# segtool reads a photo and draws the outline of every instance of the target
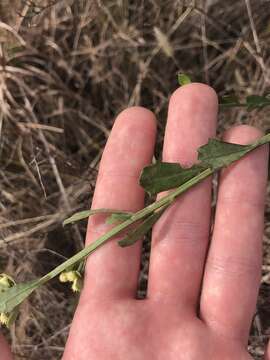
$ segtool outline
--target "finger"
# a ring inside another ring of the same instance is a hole
[[[141,171],[144,166],[150,163],[153,155],[155,141],[156,123],[153,113],[146,109],[138,107],[134,107],[123,111],[116,120],[102,156],[91,209],[108,208],[131,211],[136,211],[144,206],[144,191],[139,185],[138,179]],[[101,296],[132,296],[136,294],[140,257],[141,246],[139,242],[129,248],[121,248],[114,239],[103,246],[89,257],[85,285],[85,293],[92,294],[96,297]],[[104,215],[95,215],[89,219],[86,241],[88,245],[114,226],[106,224]]]
[[[265,353],[264,358],[264,360],[270,360],[270,342],[268,342]]]
[[[166,212],[153,229],[149,277],[149,297],[156,300],[181,302],[194,309],[198,297],[208,239],[211,202],[211,179],[209,178],[190,190],[179,198]],[[197,158],[197,148],[207,142],[209,137],[215,136],[217,113],[217,96],[213,89],[206,85],[193,83],[177,89],[170,100],[163,152],[163,160],[169,162],[179,162],[183,165],[191,165]]]
[[[9,346],[8,346],[6,341],[2,335],[0,333],[0,349],[1,357],[0,355],[1,360],[11,360],[13,359]]]
[[[217,332],[246,341],[248,336],[251,321],[254,313],[260,280],[261,266],[261,247],[263,232],[264,204],[267,174],[268,147],[264,146],[255,150],[239,161],[223,171],[220,178],[214,229],[205,270],[201,300],[201,317]],[[244,144],[252,142],[262,135],[258,129],[243,125],[231,129],[225,134],[224,139],[229,142]]]

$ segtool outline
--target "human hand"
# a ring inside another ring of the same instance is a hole
[[[246,360],[251,358],[246,349],[250,326],[255,308],[260,280],[264,206],[267,171],[268,147],[263,146],[223,171],[220,177],[215,220],[212,238],[208,252],[211,208],[211,179],[207,179],[180,197],[166,212],[153,229],[147,300],[135,300],[140,260],[141,243],[128,248],[120,248],[115,241],[109,242],[90,257],[88,261],[84,289],[71,328],[63,360],[120,360],[124,359],[135,360],[153,359],[158,360],[218,359],[225,360]],[[92,208],[116,208],[135,212],[144,206],[144,193],[137,183],[141,169],[151,162],[155,142],[156,124],[154,116],[150,111],[139,107],[125,110],[117,117],[103,154],[93,200]],[[196,160],[198,147],[207,142],[209,137],[215,137],[218,104],[215,92],[204,84],[191,84],[176,90],[170,101],[163,151],[163,160],[190,165]],[[242,125],[228,130],[223,137],[226,141],[238,143],[250,143],[262,134],[255,128]],[[103,214],[89,219],[86,243],[89,243],[107,231],[111,227],[105,223]]]
[[[85,283],[71,328],[63,359],[68,360],[211,360],[247,360],[251,358],[246,349],[250,325],[254,313],[260,281],[264,204],[267,173],[268,147],[264,145],[221,172],[213,235],[209,246],[211,209],[211,178],[207,179],[184,194],[165,212],[153,230],[147,299],[139,300],[135,299],[139,271],[141,242],[125,249],[120,247],[114,239],[90,256],[86,268]],[[117,117],[103,154],[92,204],[92,208],[109,208],[132,211],[136,211],[144,206],[144,192],[138,183],[141,168],[151,163],[155,143],[156,123],[153,113],[143,108],[135,107],[124,111]],[[178,162],[184,165],[191,165],[197,158],[197,148],[215,136],[218,104],[215,92],[206,85],[193,83],[176,90],[170,101],[163,151],[163,161]],[[260,130],[244,125],[229,129],[223,137],[227,142],[248,143],[261,136]],[[100,214],[89,218],[86,243],[90,243],[110,229],[112,225],[105,224],[105,216]]]
[[[211,208],[211,179],[207,179],[180,197],[166,212],[153,229],[147,300],[135,300],[140,260],[141,243],[125,249],[120,248],[114,240],[110,242],[89,257],[84,288],[69,335],[64,360],[120,360],[124,359],[135,360],[153,359],[158,360],[218,359],[227,360],[246,360],[251,358],[246,349],[250,326],[255,308],[260,280],[264,206],[267,171],[268,147],[263,146],[223,171],[220,177],[215,221],[211,243],[208,252]],[[156,124],[154,116],[150,111],[139,107],[125,110],[117,117],[103,154],[93,200],[92,208],[116,208],[135,212],[144,206],[144,192],[137,183],[141,169],[151,162],[155,142]],[[215,92],[204,84],[191,84],[176,90],[170,101],[163,151],[163,160],[189,165],[196,160],[198,147],[207,142],[209,137],[215,137],[218,104]],[[238,143],[249,143],[262,135],[256,128],[241,125],[228,130],[223,137],[226,141]],[[103,214],[89,219],[86,242],[89,243],[107,231],[110,226],[105,223]]]

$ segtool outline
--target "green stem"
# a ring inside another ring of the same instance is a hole
[[[187,190],[212,174],[219,169],[213,169],[209,167],[196,176],[180,186],[173,191],[169,192],[169,194],[163,197],[159,200],[140,210],[134,214],[128,219],[120,224],[114,227],[95,241],[76,254],[75,255],[58,266],[39,280],[39,284],[43,284],[60,274],[63,271],[81,261],[86,259],[88,256],[105,243],[110,239],[137,221],[142,219],[152,213],[156,210],[164,206],[166,207],[170,206],[173,201],[180,195]],[[250,151],[260,145],[262,145],[270,142],[270,133],[265,135],[253,143]]]
[[[142,219],[156,210],[165,205],[170,206],[173,201],[181,194],[202,180],[206,178],[212,174],[214,170],[208,167],[207,169],[177,188],[176,190],[171,192],[167,195],[163,197],[159,200],[137,212],[130,218],[122,223],[116,226],[100,237],[92,243],[76,254],[58,266],[39,280],[39,284],[43,284],[55,277],[68,268],[71,267],[81,260],[83,260],[114,236],[116,235],[129,226],[137,221]]]
[[[270,142],[270,133],[267,134],[263,136],[252,144],[252,148],[256,148],[259,144],[260,145],[266,144]]]

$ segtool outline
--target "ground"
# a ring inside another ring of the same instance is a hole
[[[169,96],[177,86],[177,75],[179,71],[186,73],[195,81],[205,82],[214,87],[220,97],[226,94],[236,94],[241,99],[252,94],[262,95],[269,92],[270,1],[264,0],[245,0],[173,1],[83,0],[44,1],[2,0],[0,6],[0,215],[0,270],[13,275],[18,281],[40,276],[82,247],[86,223],[63,229],[61,221],[76,210],[89,208],[101,154],[115,116],[128,105],[143,105],[154,111],[158,119],[159,137],[155,156],[159,158]],[[23,306],[19,319],[8,334],[17,359],[60,359],[77,299],[66,286],[54,281],[37,292]],[[270,206],[269,186],[266,199],[263,273],[258,308],[250,335],[249,350],[255,359],[262,359],[264,345],[270,333],[270,310],[268,305],[270,284]],[[218,135],[234,124],[251,124],[267,132],[270,126],[270,108],[246,112],[245,108],[221,110],[219,114]],[[150,242],[145,241],[143,257],[140,296],[144,294],[147,278],[146,273]]]

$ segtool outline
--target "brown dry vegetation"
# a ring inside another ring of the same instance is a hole
[[[266,0],[157,1],[153,0],[82,0],[44,1],[2,0],[0,4],[0,246],[0,270],[11,274],[19,281],[40,276],[82,247],[86,223],[64,229],[60,222],[72,212],[89,207],[99,161],[115,115],[125,107],[140,104],[153,110],[158,118],[159,136],[156,152],[157,158],[160,153],[169,95],[177,86],[177,72],[186,72],[195,80],[211,84],[219,94],[235,93],[241,98],[251,94],[265,94],[269,90],[270,2]],[[53,280],[52,283],[34,294],[22,307],[21,315],[9,335],[17,359],[60,359],[77,300],[66,287]],[[267,199],[264,244],[264,261],[258,309],[251,332],[249,348],[254,358],[261,359],[270,328],[270,308],[268,304],[270,284],[270,199],[268,194]],[[247,112],[244,108],[220,111],[218,133],[234,124],[246,123],[254,125],[266,131],[270,128],[269,109]],[[150,243],[145,242],[142,268],[146,269]],[[145,287],[146,277],[144,272],[141,283],[142,292]]]

